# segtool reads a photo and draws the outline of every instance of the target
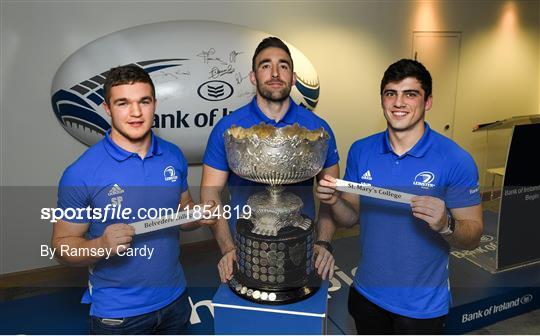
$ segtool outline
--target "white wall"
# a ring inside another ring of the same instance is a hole
[[[471,133],[472,125],[522,114],[539,113],[539,62],[539,6],[537,1],[516,1],[511,5],[496,1],[478,1],[410,2],[406,1],[312,2],[155,2],[16,2],[2,2],[1,23],[2,88],[1,107],[1,162],[2,208],[0,274],[50,265],[55,263],[39,256],[39,245],[50,240],[50,224],[39,221],[39,207],[55,205],[54,189],[46,188],[35,191],[35,186],[56,186],[63,169],[87,148],[62,129],[51,110],[49,96],[52,78],[61,63],[71,54],[85,44],[111,32],[141,24],[168,20],[203,19],[234,23],[279,36],[296,46],[312,61],[320,76],[321,96],[317,112],[329,122],[336,133],[343,171],[348,148],[354,140],[384,129],[385,123],[381,113],[378,92],[379,82],[385,67],[399,58],[411,56],[413,31],[462,31],[461,57],[457,91],[454,139],[473,154],[482,174],[486,166],[502,163],[507,148],[487,146],[485,133]],[[190,167],[190,185],[198,186],[200,178],[200,167]],[[203,239],[210,236],[201,231],[187,236],[186,241]],[[51,196],[49,202],[29,200],[41,193]],[[497,141],[503,143],[504,135],[494,135]]]

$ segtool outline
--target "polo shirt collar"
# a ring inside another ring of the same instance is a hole
[[[430,139],[431,130],[428,124],[424,122],[425,129],[423,135],[415,145],[406,153],[401,156],[408,155],[415,157],[423,157],[426,153],[429,148],[430,144],[431,144]],[[388,128],[384,133],[383,140],[381,144],[380,152],[384,154],[385,153],[394,152],[390,144]]]
[[[389,137],[388,129],[387,128],[383,135],[383,138],[381,144],[380,153],[385,154],[392,152],[393,152],[393,150],[390,144]]]
[[[408,154],[414,157],[423,157],[426,153],[428,150],[431,143],[430,138],[431,130],[429,126],[425,121],[424,124],[425,128],[424,133],[420,140],[415,144],[411,150],[409,150]]]
[[[104,144],[106,150],[115,160],[119,161],[123,161],[127,159],[132,156],[138,156],[137,153],[130,152],[124,149],[119,146],[111,139],[110,134],[110,130],[108,130],[105,135]],[[154,155],[162,155],[162,150],[156,137],[152,131],[151,133],[151,142],[148,153],[145,158],[150,157]]]
[[[263,113],[257,104],[256,99],[256,95],[252,100],[250,104],[250,108],[251,112],[256,124],[263,122],[269,124],[276,125],[282,123],[289,125],[291,125],[297,122],[297,112],[298,106],[289,96],[289,107],[284,116],[279,122],[269,118]]]

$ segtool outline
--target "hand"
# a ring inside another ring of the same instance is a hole
[[[434,231],[439,232],[445,229],[448,224],[446,208],[445,202],[441,199],[429,196],[416,196],[411,199],[411,206],[413,215],[418,218],[423,220],[428,223],[429,227]]]
[[[210,200],[200,205],[201,209],[204,209],[202,213],[203,214],[203,218],[198,221],[198,224],[203,225],[209,226],[213,225],[217,223],[218,218],[213,216],[214,213],[218,206],[218,205],[214,200]],[[209,217],[208,214],[212,214]]]
[[[135,233],[135,229],[131,226],[127,224],[111,224],[106,227],[103,234],[99,239],[102,247],[111,249],[111,255],[116,255],[118,251],[123,251],[127,249],[132,241],[132,238]]]
[[[221,282],[224,283],[232,279],[233,271],[233,265],[236,261],[236,251],[237,250],[233,249],[226,253],[225,253],[221,259],[218,264],[218,268]]]
[[[333,277],[335,261],[333,255],[327,250],[323,246],[315,244],[314,246],[315,260],[315,267],[320,277],[324,280],[328,278],[329,280]]]
[[[336,190],[336,179],[330,175],[326,175],[318,181],[316,191],[316,197],[323,203],[330,205],[334,205],[337,201],[339,197],[340,192]]]

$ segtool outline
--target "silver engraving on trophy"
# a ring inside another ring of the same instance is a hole
[[[225,147],[230,168],[239,177],[255,182],[267,184],[265,191],[253,192],[247,201],[251,214],[250,218],[238,218],[235,235],[237,263],[238,267],[229,285],[237,294],[252,301],[279,304],[297,301],[315,293],[321,280],[313,269],[313,219],[302,213],[303,203],[294,186],[285,191],[284,185],[297,183],[313,178],[322,170],[327,155],[329,135],[323,128],[311,131],[297,124],[280,128],[265,124],[261,124],[246,129],[234,126],[227,130],[224,135]],[[302,190],[299,195],[307,195],[308,190]]]
[[[268,184],[267,191],[259,192],[253,195],[248,199],[247,204],[251,207],[253,227],[252,232],[261,235],[276,236],[282,227],[293,226],[307,230],[311,224],[310,220],[303,218],[301,214],[303,203],[300,197],[290,192],[284,192],[283,184],[292,184],[312,178],[322,170],[326,157],[329,135],[323,128],[312,131],[306,129],[296,124],[281,128],[277,128],[262,123],[247,129],[234,126],[228,129],[224,135],[225,147],[230,168],[236,175],[251,181]]]

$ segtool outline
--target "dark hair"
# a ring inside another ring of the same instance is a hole
[[[105,96],[105,102],[109,103],[110,96],[110,92],[111,88],[115,86],[127,84],[142,83],[146,83],[150,85],[152,89],[152,95],[155,100],[155,88],[153,83],[150,77],[146,71],[140,67],[134,64],[130,64],[112,68],[107,72],[106,79],[103,88]]]
[[[421,86],[425,93],[424,99],[427,100],[432,93],[432,79],[430,74],[423,64],[415,60],[409,59],[402,59],[390,65],[385,72],[381,81],[380,90],[380,94],[382,95],[385,86],[391,82],[398,82],[408,77],[416,78],[421,84]]]
[[[255,71],[256,67],[255,60],[258,54],[264,50],[264,49],[272,47],[281,49],[285,51],[288,55],[291,60],[291,69],[293,69],[293,62],[291,54],[289,49],[285,43],[280,39],[276,37],[267,37],[260,42],[256,49],[252,58],[252,70]]]

